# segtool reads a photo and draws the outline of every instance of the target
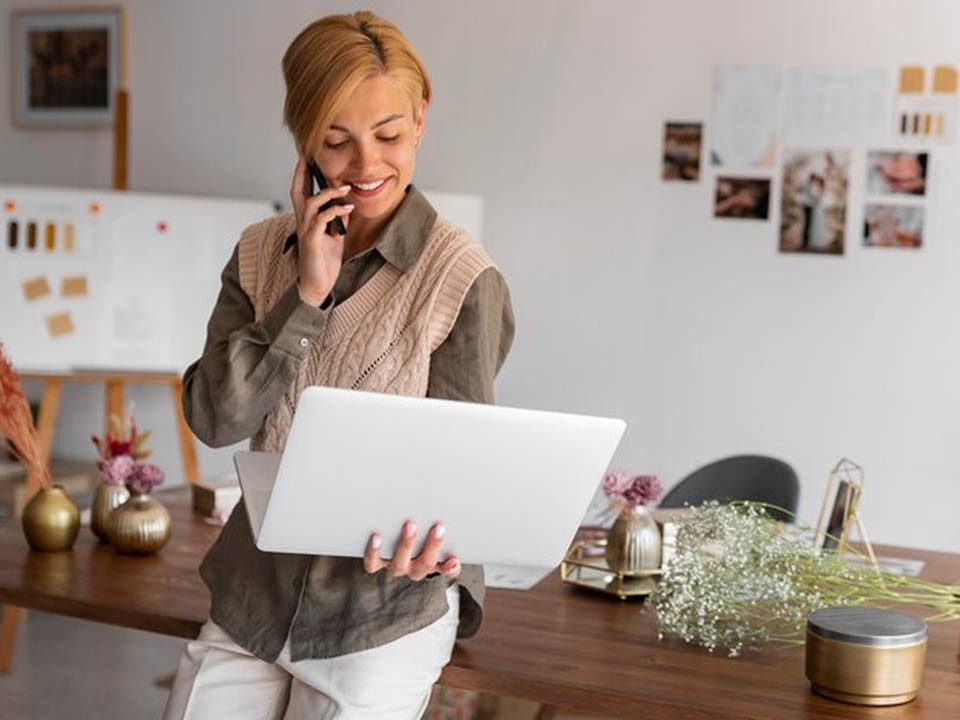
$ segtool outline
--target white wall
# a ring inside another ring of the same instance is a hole
[[[709,118],[712,67],[718,63],[896,66],[905,62],[956,62],[960,5],[950,1],[693,1],[486,0],[467,4],[436,1],[366,3],[397,21],[419,48],[432,72],[436,90],[417,178],[426,187],[485,196],[484,241],[510,280],[518,323],[517,342],[498,385],[501,403],[623,416],[631,424],[616,463],[660,474],[668,484],[716,456],[743,451],[777,453],[802,474],[801,513],[814,522],[830,466],[844,454],[866,467],[865,516],[873,540],[957,550],[960,540],[954,509],[960,499],[960,463],[951,442],[958,424],[960,342],[954,333],[960,220],[948,199],[958,191],[956,151],[933,151],[928,246],[919,254],[850,252],[845,259],[778,255],[774,219],[768,225],[709,221],[709,182],[690,187],[658,182],[662,120]],[[135,189],[283,199],[293,166],[293,152],[281,124],[282,85],[278,65],[285,46],[307,21],[346,4],[310,2],[127,1],[131,113],[131,184]],[[102,134],[26,132],[0,122],[0,181],[103,186],[109,184],[109,137]],[[160,458],[176,468],[173,432],[158,413],[154,426]],[[856,245],[861,167],[854,168],[848,244]],[[0,0],[0,24],[8,20],[12,1]],[[0,117],[9,117],[9,97],[0,92]],[[7,28],[0,25],[0,58],[6,53]],[[203,455],[209,473],[224,457]],[[140,406],[166,402],[145,392]],[[67,399],[88,412],[88,396]]]

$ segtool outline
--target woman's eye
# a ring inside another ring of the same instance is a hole
[[[397,141],[400,137],[399,134],[396,134],[392,136],[380,136],[378,139],[382,142],[392,143]]]
[[[329,141],[329,140],[324,142],[325,147],[329,149],[338,149],[346,146],[348,141],[345,140],[338,142]]]

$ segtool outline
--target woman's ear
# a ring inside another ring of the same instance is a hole
[[[415,136],[419,138],[422,137],[424,131],[425,115],[428,104],[425,99],[421,99],[417,106],[415,108]]]

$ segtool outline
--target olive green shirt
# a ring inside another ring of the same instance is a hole
[[[239,503],[200,570],[211,591],[211,618],[239,644],[264,660],[274,661],[289,633],[292,659],[337,656],[381,645],[434,622],[447,611],[445,591],[451,581],[437,574],[418,583],[382,573],[367,575],[358,559],[264,553],[255,547],[243,503]],[[302,302],[295,283],[259,323],[255,319],[253,305],[240,284],[236,249],[223,271],[221,290],[208,325],[207,341],[201,358],[187,369],[184,378],[183,404],[187,420],[197,437],[210,446],[230,445],[255,434],[276,402],[281,401],[311,346],[321,338],[331,309],[351,296],[386,262],[405,272],[417,261],[437,216],[428,201],[413,186],[372,247],[344,263],[330,297],[318,308]],[[515,328],[507,285],[496,267],[482,271],[469,290],[450,334],[431,356],[427,393],[429,397],[488,403],[493,401],[493,381],[510,348]],[[483,582],[482,567],[466,565],[458,581],[462,587],[460,637],[475,634],[482,616]],[[295,236],[291,236],[288,252],[297,252]]]

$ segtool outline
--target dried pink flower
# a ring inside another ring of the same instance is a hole
[[[97,466],[101,476],[105,483],[109,485],[121,486],[125,484],[133,472],[136,462],[130,455],[123,454],[111,458],[105,459],[102,458],[97,461]]]
[[[663,491],[662,485],[657,477],[653,475],[631,475],[623,473],[611,473],[604,479],[603,488],[606,495],[616,500],[620,500],[633,505],[645,505],[656,501],[661,495]]]
[[[155,464],[141,461],[137,461],[134,466],[133,470],[126,484],[131,493],[136,494],[143,494],[150,493],[154,487],[162,483],[164,479],[164,473],[160,467]]]

